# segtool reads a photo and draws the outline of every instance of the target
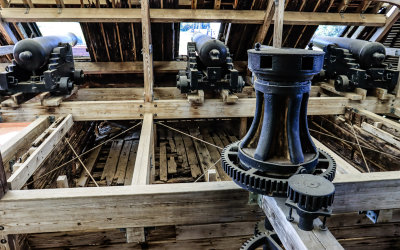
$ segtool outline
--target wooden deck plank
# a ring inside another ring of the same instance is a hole
[[[131,185],[132,181],[133,174],[135,166],[136,156],[137,156],[138,144],[140,142],[136,141],[133,141],[127,165],[127,168],[124,181],[124,185]]]
[[[166,142],[160,142],[159,163],[160,162],[159,168],[160,170],[160,180],[163,181],[167,181],[168,179],[168,166],[166,150]]]
[[[107,159],[101,178],[101,180],[106,180],[108,186],[112,185],[113,180],[116,170],[119,158],[124,141],[122,140],[115,140],[114,142],[113,140]]]
[[[115,179],[112,181],[118,185],[123,185],[125,181],[127,166],[129,159],[129,154],[131,150],[132,142],[132,140],[127,140],[129,141],[125,141],[120,154],[119,158],[116,172],[113,179]]]
[[[182,161],[181,162],[181,165],[184,170],[186,170],[190,169],[187,156],[186,151],[182,137],[180,134],[174,133],[174,139],[176,144],[176,148],[178,156],[178,160]]]

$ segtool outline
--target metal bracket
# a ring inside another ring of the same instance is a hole
[[[339,13],[342,19],[343,17],[344,19],[344,11],[342,9]]]
[[[58,14],[61,14],[62,12],[62,8],[60,4],[58,7]]]
[[[360,14],[360,17],[363,19],[367,18],[364,16],[364,14],[365,12],[363,10]]]
[[[365,214],[368,219],[369,219],[375,224],[377,223],[379,215],[379,210],[370,210],[366,211],[359,211],[359,214]]]
[[[25,13],[23,14],[29,14],[30,8],[31,7],[26,7]]]
[[[249,205],[253,205],[258,204],[261,208],[262,206],[262,195],[252,192],[249,192],[249,198],[248,203]]]
[[[55,121],[55,116],[49,116],[48,118],[50,122],[50,123],[54,123]]]

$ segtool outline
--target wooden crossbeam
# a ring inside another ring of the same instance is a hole
[[[29,157],[10,177],[7,181],[8,185],[10,189],[15,190],[21,189],[26,182],[32,175],[41,164],[52,151],[57,143],[58,143],[69,130],[72,127],[73,123],[72,115],[68,115],[51,133],[36,149]]]
[[[52,5],[56,5],[56,2],[53,0],[34,0],[35,6],[37,7],[41,5],[47,6]],[[63,1],[65,5],[81,5],[81,1],[79,0],[65,0]],[[190,0],[179,0],[179,5],[182,6],[190,6]],[[21,5],[23,4],[23,0],[13,0],[12,3],[14,5]],[[101,6],[107,5],[108,4],[106,0],[98,0],[98,4]],[[140,5],[140,0],[132,0],[130,1],[131,5]]]
[[[256,206],[248,205],[248,192],[242,189],[232,182],[210,182],[202,183],[168,184],[125,186],[94,188],[25,190],[10,190],[0,201],[0,225],[4,227],[4,233],[8,234],[23,233],[30,233],[131,227],[196,224],[236,221],[248,221],[253,219],[261,213]],[[336,187],[335,201],[333,207],[334,214],[364,210],[374,210],[400,208],[400,172],[379,172],[377,173],[347,174],[339,175],[334,182]],[[79,209],[84,207],[89,209]]]
[[[75,121],[94,120],[122,120],[143,119],[142,114],[149,113],[157,114],[156,119],[206,118],[243,117],[253,117],[255,108],[255,98],[239,98],[235,104],[231,105],[227,105],[220,99],[206,99],[202,106],[193,106],[185,100],[156,100],[152,103],[146,103],[142,100],[97,101],[80,101],[62,102],[59,106],[52,109],[53,115],[65,115],[72,114]],[[360,109],[365,109],[377,113],[390,113],[393,104],[397,104],[399,100],[392,102],[381,102],[375,97],[366,99],[361,102],[357,101],[353,101],[345,97],[310,97],[308,105],[308,115],[317,115],[344,114],[345,107],[349,106]],[[5,108],[1,109],[3,121],[21,121],[34,120],[36,116],[47,114],[47,110],[43,109],[39,104],[34,103],[21,104],[19,109]]]
[[[8,22],[111,22],[134,22],[138,23],[142,21],[140,9],[80,8],[65,8],[60,14],[56,8],[37,8],[31,9],[28,14],[24,8],[7,8],[0,11],[3,21]],[[248,24],[263,24],[265,17],[265,11],[247,10],[182,9],[150,9],[150,18],[152,23],[185,22],[224,22]],[[377,26],[384,26],[387,22],[384,14],[364,14],[362,18],[358,13],[346,13],[342,14],[336,13],[291,12],[288,11],[284,13],[284,24],[291,25],[304,25],[305,22],[309,25],[334,25]]]
[[[75,62],[75,68],[83,70],[85,75],[100,74],[121,74],[134,73],[136,74],[143,73],[143,62],[139,61],[132,62]],[[155,73],[178,73],[178,71],[186,68],[188,62],[180,61],[153,61],[153,68]],[[247,61],[234,61],[234,67],[239,71],[247,71]],[[11,63],[0,63],[0,68],[4,68]]]

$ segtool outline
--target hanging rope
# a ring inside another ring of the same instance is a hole
[[[221,159],[221,158],[217,160],[213,165],[208,168],[207,169],[204,173],[203,171],[203,174],[198,177],[194,182],[196,182],[202,178],[207,172],[208,174],[208,172],[211,168],[215,167],[215,166]]]
[[[363,152],[359,142],[358,137],[355,131],[352,123],[351,122],[350,120],[349,122],[351,126],[352,131],[356,140],[358,146],[364,162],[366,166],[368,172],[370,172],[370,170],[366,160]]]
[[[81,164],[85,170],[97,187],[99,187],[99,186],[93,177],[90,172],[85,165],[81,159],[72,146],[67,138],[65,138],[65,140],[73,152],[74,154],[78,159]]]
[[[216,145],[203,140],[195,137],[191,135],[174,128],[166,125],[160,122],[157,122],[155,123],[163,126],[167,128],[177,132],[194,139],[204,143],[215,147],[221,150],[223,150],[223,148]]]
[[[114,139],[131,130],[135,128],[139,125],[143,123],[141,122],[140,122],[114,136],[107,140],[90,149],[68,161],[59,166],[44,174],[38,177],[34,180],[30,182],[25,184],[23,187],[30,185],[40,179],[58,170],[82,156],[107,143]],[[33,176],[39,168],[32,174]]]
[[[358,145],[357,143],[340,138],[329,134],[318,131],[313,129],[310,129],[308,130],[322,135],[336,139],[340,141],[355,145]],[[398,157],[394,155],[381,151],[377,150],[373,148],[361,145],[359,145],[361,147],[375,152],[383,154],[395,159],[399,159],[400,161],[400,157]]]

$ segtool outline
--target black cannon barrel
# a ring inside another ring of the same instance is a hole
[[[67,33],[66,35],[54,36],[46,36],[34,38],[30,38],[19,41],[14,47],[14,51],[13,52],[14,58],[19,66],[27,70],[32,71],[36,70],[44,66],[47,62],[51,54],[53,49],[61,43],[68,43],[73,47],[77,42],[77,37],[72,33]]]
[[[204,65],[212,67],[214,66],[218,66],[226,62],[227,52],[227,48],[224,43],[209,36],[201,33],[197,33],[193,35],[192,40],[196,45],[196,50],[201,61]]]
[[[371,42],[363,40],[355,39],[341,37],[337,37],[315,36],[312,41],[313,45],[323,49],[329,45],[335,45],[339,47],[344,49],[348,49],[359,61],[360,65],[364,68],[368,68],[372,66],[377,66],[381,65],[384,60],[386,56],[386,52],[385,47],[381,43],[375,42]]]

